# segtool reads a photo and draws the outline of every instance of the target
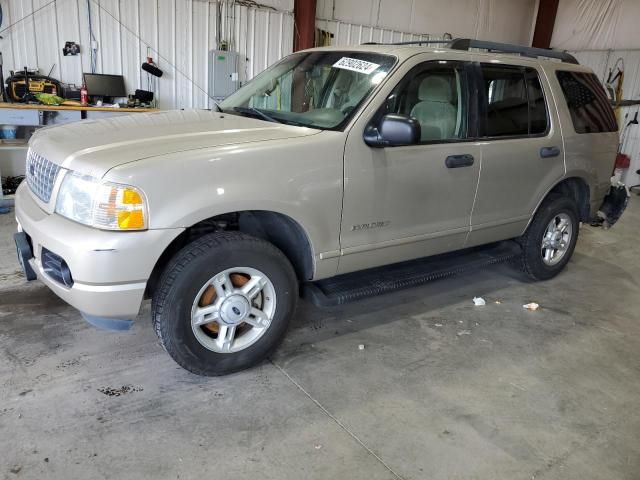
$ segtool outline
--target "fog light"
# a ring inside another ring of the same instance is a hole
[[[63,285],[68,288],[72,287],[74,283],[69,266],[63,258],[43,247],[42,250],[42,257],[41,259],[44,272],[53,280]]]

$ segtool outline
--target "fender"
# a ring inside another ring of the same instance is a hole
[[[579,209],[581,221],[589,221],[592,217],[591,199],[592,185],[589,181],[590,176],[587,172],[581,171],[576,171],[572,172],[568,172],[567,176],[563,177],[547,190],[537,204],[530,218],[524,231],[528,228],[535,215],[543,202],[551,193],[558,192],[562,192],[564,188],[570,188],[569,193],[565,189],[564,193],[568,193],[573,197],[577,204]],[[569,185],[575,181],[580,181],[586,188],[585,192],[577,192]],[[586,199],[583,197],[586,192]],[[583,198],[579,198],[582,193]]]

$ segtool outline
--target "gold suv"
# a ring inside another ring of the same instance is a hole
[[[581,222],[592,220],[607,195],[618,143],[617,125],[604,90],[594,73],[566,53],[469,40],[456,40],[444,46],[405,44],[313,49],[292,54],[269,68],[211,110],[167,111],[43,129],[30,140],[26,180],[16,193],[17,248],[28,279],[39,279],[95,325],[124,330],[138,314],[143,298],[152,298],[152,322],[167,352],[184,368],[201,375],[218,375],[246,368],[265,358],[279,343],[295,310],[300,284],[316,303],[337,303],[459,271],[464,260],[488,244],[488,261],[518,257],[524,270],[535,279],[549,279],[562,270],[573,253]],[[438,255],[434,261],[405,262]]]

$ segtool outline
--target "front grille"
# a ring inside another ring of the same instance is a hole
[[[27,156],[26,171],[26,180],[32,192],[43,202],[48,203],[51,197],[53,187],[60,167],[51,162],[45,158],[29,149]]]

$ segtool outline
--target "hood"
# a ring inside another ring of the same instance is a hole
[[[246,117],[203,110],[169,111],[149,113],[138,113],[101,120],[78,122],[61,126],[41,129],[31,138],[30,147],[36,152],[59,166],[99,178],[116,166],[142,159],[191,150],[312,135],[321,132],[314,129],[280,124]]]

